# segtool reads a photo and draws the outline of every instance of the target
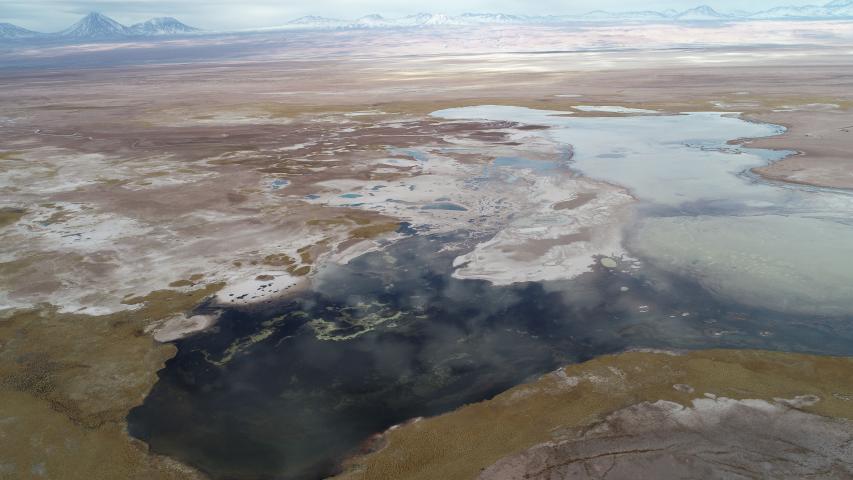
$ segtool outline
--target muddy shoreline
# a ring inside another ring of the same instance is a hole
[[[772,139],[758,139],[747,142],[749,146],[757,148],[792,149],[796,154],[767,166],[755,168],[753,172],[769,180],[809,186],[832,188],[853,192],[853,161],[846,151],[853,137],[853,115],[848,108],[841,111],[840,106],[837,111],[832,111],[816,118],[814,113],[793,114],[785,118],[778,113],[749,113],[745,117],[758,121],[783,124],[787,130],[781,135]]]

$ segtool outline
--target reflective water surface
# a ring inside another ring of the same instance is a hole
[[[439,117],[521,121],[553,128],[535,133],[574,147],[573,168],[586,175],[627,187],[638,199],[637,220],[625,228],[630,252],[641,261],[639,270],[625,259],[598,263],[591,272],[571,280],[496,286],[480,281],[452,279],[452,260],[461,252],[444,250],[444,245],[469,237],[470,231],[448,236],[425,236],[405,225],[409,238],[343,266],[331,265],[319,271],[313,290],[275,305],[226,311],[218,325],[208,332],[177,342],[178,354],[167,365],[145,403],[129,415],[130,433],[148,442],[154,451],[183,460],[218,478],[319,478],[334,472],[335,464],[375,433],[412,417],[437,414],[490,396],[558,366],[633,347],[686,349],[714,347],[755,348],[853,355],[853,292],[853,228],[850,224],[851,197],[843,193],[762,184],[742,172],[785,153],[751,150],[726,143],[732,139],[778,134],[780,127],[751,123],[720,114],[656,115],[576,119],[541,111],[508,107],[473,107],[436,112]],[[500,160],[504,167],[525,168],[524,160]]]

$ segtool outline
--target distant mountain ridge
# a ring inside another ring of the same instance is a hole
[[[68,28],[56,34],[55,36],[74,39],[104,39],[131,35],[128,28],[108,17],[99,13],[92,12]]]
[[[8,23],[0,23],[0,38],[16,39],[31,38],[40,35],[39,33]]]
[[[731,16],[719,13],[711,7],[706,5],[702,5],[682,12],[674,16],[675,19],[685,21],[694,21],[717,20],[731,18]]]
[[[707,5],[702,5],[679,12],[674,10],[611,12],[599,10],[580,15],[519,15],[500,13],[465,13],[457,16],[434,13],[421,13],[398,18],[387,18],[377,14],[366,15],[355,20],[338,19],[312,15],[299,18],[279,26],[254,29],[248,31],[264,31],[306,29],[354,29],[405,28],[439,26],[514,25],[542,25],[581,22],[699,22],[765,20],[812,20],[853,19],[853,0],[834,0],[823,5],[783,6],[757,12],[720,12]],[[197,33],[201,30],[189,26],[171,17],[159,17],[127,27],[102,14],[94,12],[87,15],[70,27],[57,33],[39,33],[8,23],[0,23],[0,40],[19,41],[38,39],[61,41],[92,41],[187,35]]]
[[[164,17],[156,18],[129,26],[123,25],[109,17],[97,12],[91,12],[69,27],[59,32],[53,33],[41,33],[32,31],[7,23],[0,24],[0,39],[14,40],[26,39],[63,40],[73,41],[96,40],[114,40],[127,38],[193,34],[201,30],[189,26],[171,17]]]
[[[139,23],[130,26],[128,29],[132,34],[137,35],[159,36],[162,35],[177,35],[195,33],[201,30],[187,25],[172,17],[158,17]]]
[[[440,14],[425,13],[390,19],[377,14],[368,15],[354,20],[333,19],[317,16],[303,17],[286,23],[277,28],[288,29],[332,28],[345,29],[372,28],[395,28],[441,25],[551,24],[572,22],[621,21],[663,21],[686,22],[722,21],[777,19],[853,19],[853,0],[835,0],[821,6],[812,5],[780,7],[757,12],[746,12],[742,11],[723,13],[707,5],[702,5],[679,12],[674,10],[654,11],[650,10],[640,11],[614,12],[599,10],[580,15],[518,15],[498,13],[466,13],[456,16]]]

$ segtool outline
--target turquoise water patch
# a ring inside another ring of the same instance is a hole
[[[467,211],[468,209],[460,205],[454,203],[448,202],[439,202],[435,203],[428,204],[422,207],[422,209],[427,210],[439,210],[462,211]]]
[[[490,164],[495,167],[506,167],[518,169],[527,169],[532,170],[537,173],[546,173],[559,167],[559,162],[542,160],[534,160],[521,157],[498,157]]]
[[[287,180],[283,179],[276,179],[272,181],[270,185],[271,189],[276,190],[283,188],[289,185],[291,183]]]
[[[390,153],[397,155],[403,155],[408,156],[418,161],[423,162],[429,160],[429,155],[425,152],[417,149],[407,148],[389,148]]]

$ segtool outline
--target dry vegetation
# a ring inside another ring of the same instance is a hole
[[[849,382],[853,359],[750,351],[701,351],[678,356],[658,353],[632,353],[603,357],[581,364],[564,367],[559,374],[549,374],[532,383],[516,387],[488,401],[466,406],[448,414],[407,424],[386,433],[377,451],[351,460],[346,473],[335,478],[350,480],[423,480],[439,478],[451,480],[475,478],[480,471],[502,458],[543,442],[569,437],[580,429],[602,419],[608,413],[645,401],[667,400],[689,405],[691,400],[706,393],[737,399],[758,399],[791,398],[801,395],[817,395],[822,400],[805,410],[822,415],[853,419],[853,388]],[[696,393],[674,389],[677,384],[690,385]],[[580,380],[573,386],[565,380],[573,377]]]
[[[94,316],[57,313],[54,307],[44,306],[30,310],[13,312],[0,318],[0,429],[0,438],[16,440],[0,442],[1,473],[9,478],[116,479],[171,479],[200,477],[195,471],[167,459],[149,455],[145,445],[130,438],[125,431],[125,418],[129,409],[140,403],[156,380],[156,373],[175,352],[174,346],[156,343],[144,330],[149,325],[178,313],[187,312],[222,285],[210,285],[190,292],[160,291],[126,300],[128,304],[139,305],[138,309],[106,316]]]

